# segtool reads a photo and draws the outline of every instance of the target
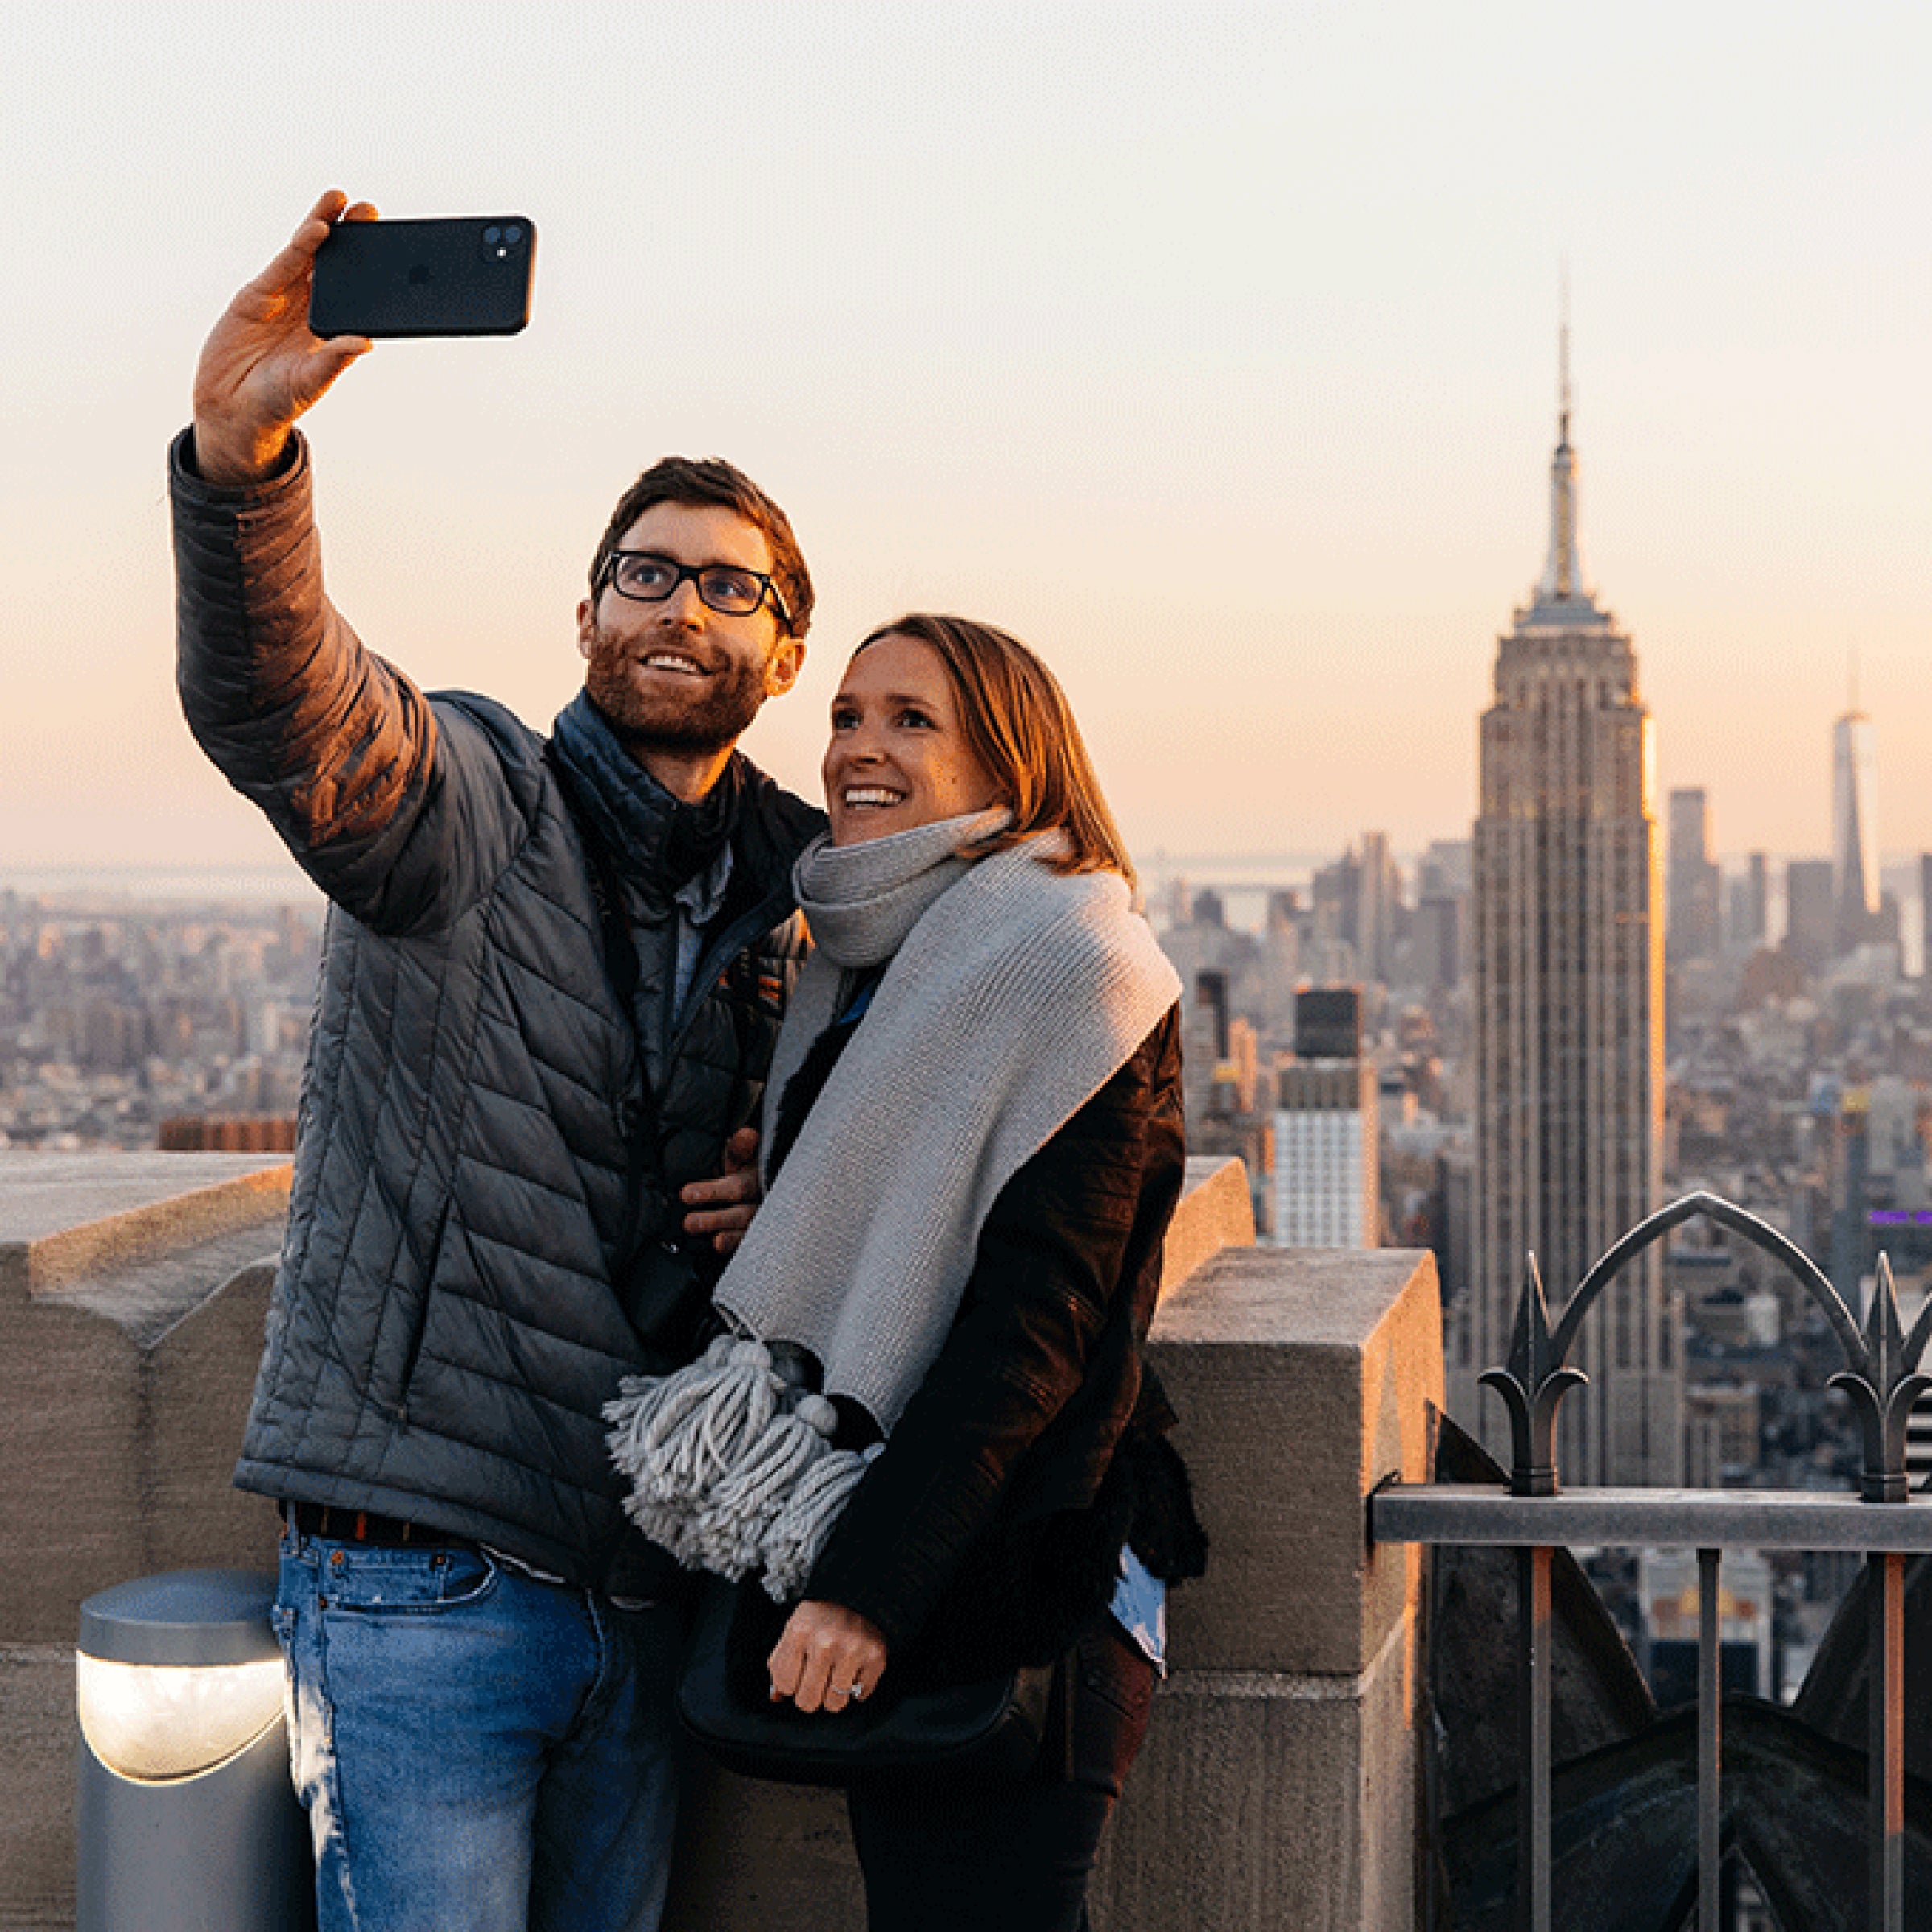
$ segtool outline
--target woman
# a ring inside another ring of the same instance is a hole
[[[803,855],[795,877],[817,947],[790,1005],[766,1095],[766,1199],[714,1298],[732,1334],[683,1376],[627,1389],[613,1446],[635,1481],[632,1514],[687,1561],[731,1575],[760,1570],[774,1596],[800,1597],[769,1661],[772,1697],[836,1712],[898,1670],[909,1681],[970,1681],[1018,1664],[1065,1659],[1062,1729],[1025,1781],[993,1794],[854,1788],[849,1802],[873,1930],[1079,1927],[1098,1837],[1145,1731],[1165,1580],[1199,1573],[1204,1550],[1178,1459],[1162,1439],[1173,1415],[1141,1355],[1183,1162],[1176,978],[1131,902],[1131,869],[1062,692],[1034,654],[1002,633],[952,617],[910,616],[862,642],[836,698],[824,773],[832,833]]]

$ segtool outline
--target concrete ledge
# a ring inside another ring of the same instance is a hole
[[[1166,1234],[1162,1253],[1162,1291],[1191,1275],[1215,1253],[1227,1247],[1253,1247],[1256,1237],[1252,1199],[1243,1163],[1236,1158],[1214,1156],[1191,1156],[1187,1159],[1184,1191]]]
[[[197,1567],[275,1570],[282,1525],[275,1507],[266,1498],[237,1489],[232,1481],[260,1356],[276,1264],[264,1258],[241,1269],[160,1339],[147,1358],[142,1509],[147,1525],[142,1575]]]
[[[1356,1678],[1293,1678],[1274,1674],[1177,1671],[1158,1694],[1146,1744],[1104,1843],[1092,1894],[1096,1926],[1141,1932],[1402,1932],[1413,1924],[1418,1788],[1414,1748],[1409,1633],[1398,1631],[1368,1671]]]
[[[1170,1621],[1175,1647],[1190,1669],[1356,1676],[1381,1651],[1419,1587],[1419,1552],[1412,1546],[1368,1546],[1365,1497],[1389,1473],[1420,1482],[1427,1477],[1427,1405],[1442,1389],[1441,1320],[1433,1257],[1419,1250],[1315,1251],[1226,1249],[1162,1298],[1150,1352],[1182,1418],[1175,1439],[1189,1464],[1212,1547],[1208,1587],[1178,1591]]]
[[[287,1205],[292,1168],[287,1162],[266,1162],[261,1155],[152,1154],[47,1154],[9,1152],[0,1170],[0,1288],[43,1294],[132,1269],[242,1229],[266,1231],[268,1247],[276,1246]]]
[[[147,1574],[199,1565],[272,1570],[278,1524],[269,1504],[234,1491],[229,1480],[257,1364],[287,1198],[288,1167],[255,1156],[151,1154],[45,1155],[0,1153],[0,1355],[16,1372],[0,1403],[0,1929],[71,1927],[74,1922],[75,1650],[80,1602],[93,1592]]]
[[[0,1634],[11,1642],[72,1642],[79,1603],[92,1592],[149,1573],[195,1564],[272,1568],[278,1526],[267,1501],[234,1491],[230,1480],[261,1347],[273,1266],[261,1261],[203,1286],[195,1307],[169,1324],[153,1346],[64,1296],[0,1314],[0,1358],[35,1363],[31,1399],[0,1402]]]
[[[0,1643],[0,1932],[40,1932],[54,1927],[69,1932],[74,1923],[74,1798],[77,1730],[73,1635],[63,1645],[34,1645]]]
[[[1214,1545],[1209,1578],[1175,1594],[1170,1624],[1174,1666],[1095,1883],[1096,1922],[1144,1932],[1271,1926],[1395,1932],[1414,1923],[1417,1550],[1368,1549],[1364,1498],[1384,1475],[1425,1477],[1426,1406],[1443,1387],[1434,1266],[1426,1255],[1257,1250],[1240,1162],[1191,1161],[1187,1190],[1170,1236],[1152,1353],[1183,1416],[1179,1437]],[[0,1154],[0,1359],[31,1364],[0,1409],[0,1931],[72,1925],[73,1648],[79,1601],[94,1589],[158,1571],[205,1564],[270,1568],[277,1526],[266,1503],[233,1492],[228,1480],[255,1373],[286,1197],[287,1168],[249,1155],[20,1156]],[[820,1932],[863,1921],[841,1794],[757,1785],[701,1770],[691,1789],[667,1925],[675,1932]]]

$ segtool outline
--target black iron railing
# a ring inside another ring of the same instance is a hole
[[[1511,1546],[1518,1550],[1520,1733],[1517,1876],[1517,1924],[1529,1932],[1551,1927],[1554,1654],[1550,1587],[1554,1551],[1593,1545],[1695,1547],[1699,1563],[1698,1926],[1705,1932],[1719,1926],[1722,1757],[1719,1578],[1724,1550],[1837,1550],[1864,1553],[1869,1573],[1868,1923],[1872,1932],[1905,1932],[1905,1567],[1908,1555],[1932,1551],[1932,1498],[1910,1494],[1905,1462],[1906,1419],[1932,1378],[1918,1369],[1932,1333],[1932,1298],[1905,1333],[1888,1260],[1883,1257],[1863,1327],[1820,1269],[1785,1236],[1736,1205],[1700,1191],[1672,1203],[1624,1236],[1588,1271],[1552,1328],[1534,1258],[1530,1257],[1509,1363],[1480,1378],[1501,1394],[1510,1420],[1513,1459],[1508,1484],[1385,1484],[1370,1497],[1368,1533],[1374,1543]],[[1703,1215],[1779,1259],[1831,1323],[1844,1360],[1831,1385],[1846,1390],[1860,1424],[1864,1455],[1860,1493],[1593,1488],[1565,1493],[1560,1488],[1554,1450],[1557,1410],[1565,1394],[1588,1379],[1566,1362],[1584,1316],[1609,1282],[1633,1257],[1681,1222]]]

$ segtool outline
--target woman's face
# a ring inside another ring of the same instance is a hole
[[[998,801],[995,782],[972,752],[963,732],[953,686],[939,656],[924,642],[890,632],[854,655],[832,707],[831,736],[821,770],[834,844],[845,846],[983,809]]]

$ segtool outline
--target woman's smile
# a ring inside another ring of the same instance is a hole
[[[997,800],[997,785],[974,751],[964,730],[950,675],[936,650],[916,638],[890,632],[855,654],[832,707],[832,732],[822,770],[834,844],[850,844],[984,809]]]

